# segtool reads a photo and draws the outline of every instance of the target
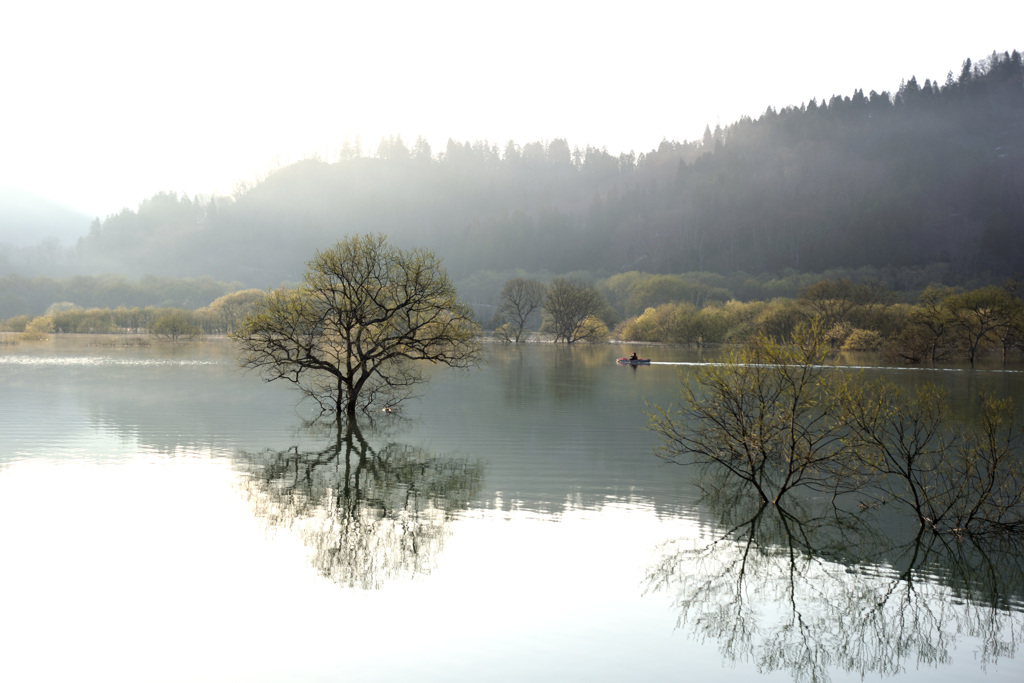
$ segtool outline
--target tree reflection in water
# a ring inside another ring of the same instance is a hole
[[[296,447],[283,451],[270,451],[243,455],[250,475],[243,485],[257,515],[271,527],[295,530],[312,550],[312,564],[320,574],[342,585],[365,589],[378,589],[390,580],[429,573],[449,531],[449,525],[457,511],[465,509],[480,488],[482,465],[464,460],[432,456],[421,449],[389,441],[375,450],[356,425],[335,429],[333,441],[319,450],[303,451]]]
[[[831,670],[886,676],[903,673],[908,668],[950,664],[952,650],[965,638],[978,639],[973,657],[983,670],[1005,658],[1013,658],[1024,627],[1022,544],[1012,539],[959,540],[922,531],[902,542],[892,538],[891,532],[839,514],[814,519],[773,506],[745,506],[742,497],[717,495],[703,503],[714,511],[720,525],[711,525],[703,538],[669,542],[663,548],[661,558],[647,573],[647,592],[669,592],[679,613],[677,627],[691,630],[700,641],[716,640],[726,661],[753,663],[760,672],[789,671],[796,681],[827,681]]]

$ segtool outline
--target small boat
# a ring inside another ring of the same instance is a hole
[[[634,359],[623,357],[619,357],[621,358],[617,358],[617,363],[627,365],[647,365],[651,363],[651,359],[642,359],[638,358]]]

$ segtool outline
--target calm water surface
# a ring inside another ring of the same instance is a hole
[[[1024,627],[1019,548],[921,541],[892,519],[885,534],[761,515],[734,501],[700,500],[688,470],[653,457],[654,438],[644,429],[643,402],[669,403],[684,365],[615,366],[626,347],[490,346],[488,364],[481,371],[434,370],[421,399],[353,435],[338,435],[301,427],[308,414],[287,389],[237,372],[226,343],[123,348],[59,338],[41,346],[0,347],[0,681],[672,680],[758,678],[770,680],[1024,680],[1024,663],[1015,650]],[[937,378],[965,397],[978,389],[1020,395],[1024,374],[996,372],[903,373],[900,382]],[[643,354],[671,363],[697,360],[685,350],[641,349]]]

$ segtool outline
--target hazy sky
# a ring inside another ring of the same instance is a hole
[[[590,144],[613,153],[651,150],[663,140],[699,139],[706,125],[729,124],[744,115],[862,89],[895,91],[905,77],[944,81],[948,70],[958,73],[963,60],[1023,48],[1024,2],[997,0],[979,5],[892,0],[839,3],[788,0],[726,3],[528,0],[355,2],[226,0],[34,1],[5,2],[0,14],[0,184],[17,185],[103,217],[163,190],[189,194],[230,193],[237,181],[252,180],[274,167],[315,154],[333,162],[343,141],[360,138],[364,151],[375,151],[382,135],[400,134],[409,145],[421,134],[440,152],[448,139],[530,142],[564,137],[571,147]]]

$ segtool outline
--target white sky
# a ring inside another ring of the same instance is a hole
[[[564,137],[571,147],[602,146],[612,153],[655,149],[661,140],[699,139],[706,125],[728,125],[744,114],[756,118],[770,105],[777,107],[852,93],[857,88],[894,91],[910,75],[942,81],[968,57],[976,61],[996,51],[1024,50],[1024,1],[996,0],[980,5],[893,0],[850,3],[792,0],[772,2],[606,2],[599,0],[386,1],[136,0],[13,0],[0,6],[0,181],[41,194],[102,217],[164,190],[190,194],[230,193],[237,181],[251,181],[273,167],[317,154],[333,162],[344,139],[360,137],[364,151],[375,151],[382,135],[400,134],[409,146],[422,134],[440,152],[448,139],[530,142]]]

